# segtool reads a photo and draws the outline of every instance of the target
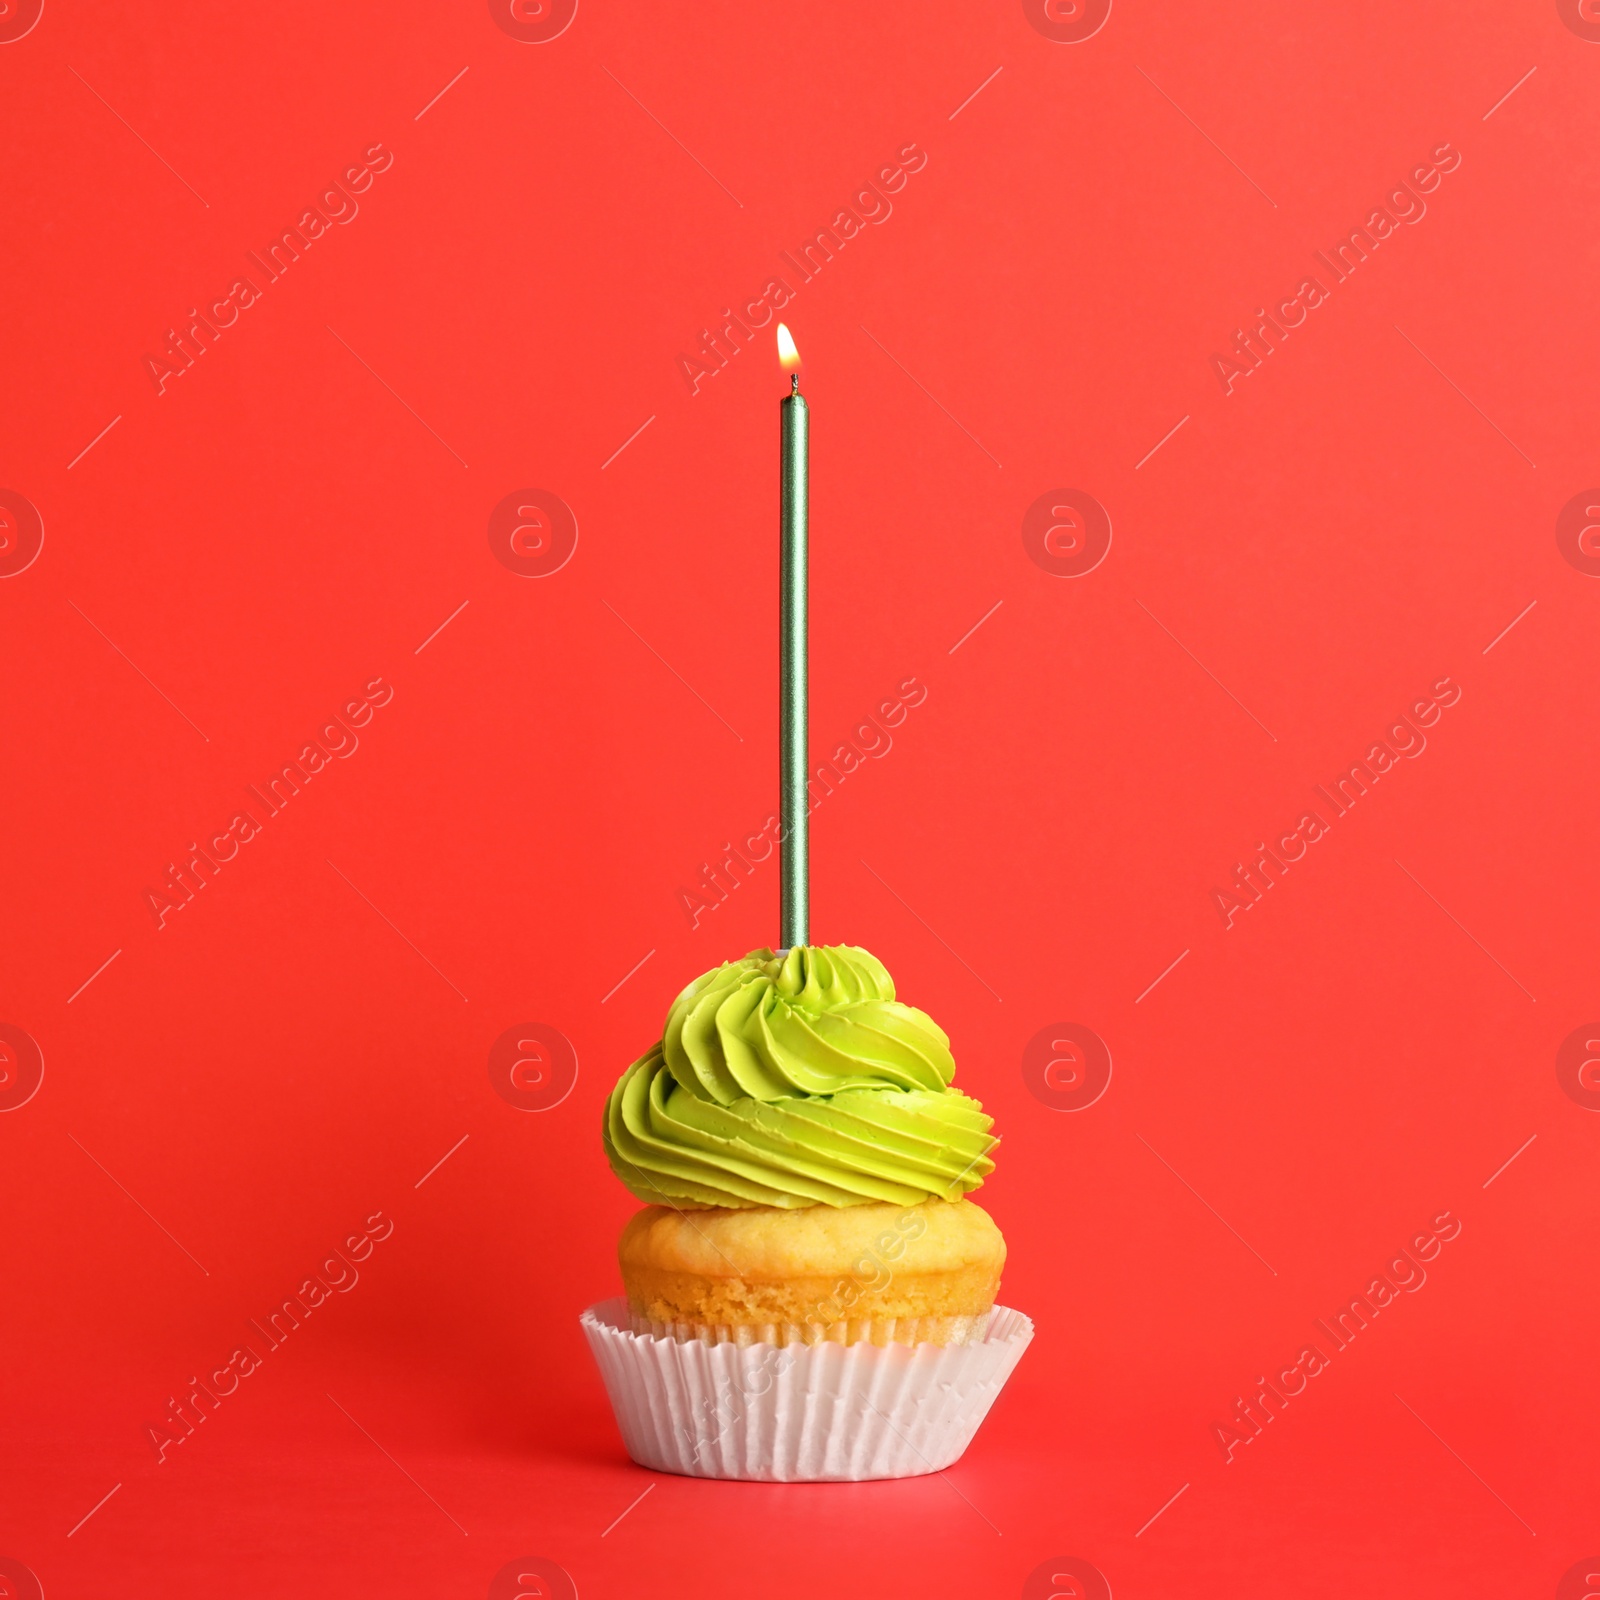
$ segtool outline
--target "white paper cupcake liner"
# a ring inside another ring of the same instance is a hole
[[[960,1458],[1033,1336],[1032,1322],[1020,1312],[995,1306],[983,1338],[966,1344],[720,1343],[633,1332],[627,1302],[620,1297],[585,1310],[580,1319],[609,1395],[626,1450],[643,1467],[690,1476],[768,1481],[855,1481],[916,1476],[942,1470]]]
[[[717,1325],[683,1322],[666,1322],[631,1314],[628,1324],[636,1335],[669,1338],[678,1341],[698,1340],[713,1344],[731,1343],[743,1346],[766,1344],[782,1347],[830,1342],[916,1345],[922,1343],[961,1345],[981,1342],[986,1336],[991,1312],[973,1316],[937,1316],[917,1318],[867,1318],[843,1320],[827,1325],[815,1323]]]

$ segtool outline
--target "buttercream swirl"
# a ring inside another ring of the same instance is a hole
[[[894,983],[879,960],[857,947],[795,947],[780,957],[765,948],[707,973],[684,989],[670,1008],[661,1041],[628,1068],[607,1101],[604,1144],[614,1173],[641,1200],[693,1207],[851,1205],[877,1200],[910,1205],[931,1197],[955,1199],[977,1187],[993,1168],[991,1122],[978,1103],[950,1086],[955,1069],[946,1034],[926,1014],[895,999]]]

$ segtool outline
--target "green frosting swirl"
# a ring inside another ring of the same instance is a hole
[[[978,1187],[993,1168],[991,1122],[978,1103],[950,1086],[955,1069],[947,1036],[925,1013],[897,1001],[892,980],[879,960],[857,947],[798,947],[780,957],[765,948],[709,972],[684,989],[670,1008],[661,1041],[629,1068],[608,1097],[603,1140],[612,1169],[634,1195],[648,1202],[693,1207],[852,1205],[875,1201],[914,1204],[931,1197],[956,1199]]]

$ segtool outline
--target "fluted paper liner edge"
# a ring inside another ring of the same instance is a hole
[[[1034,1334],[1030,1318],[1014,1310],[995,1306],[984,1337],[974,1342],[948,1345],[891,1343],[737,1344],[635,1334],[625,1299],[617,1298],[586,1309],[579,1318],[605,1384],[625,1447],[633,1460],[645,1467],[689,1476],[775,1481],[854,1481],[915,1476],[942,1470],[960,1458]]]

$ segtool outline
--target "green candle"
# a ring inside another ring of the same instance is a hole
[[[781,944],[785,949],[809,943],[808,868],[808,570],[809,412],[798,381],[799,355],[787,327],[780,323],[777,332],[780,361],[791,377],[791,390],[780,402],[780,807],[783,828],[781,850]]]

